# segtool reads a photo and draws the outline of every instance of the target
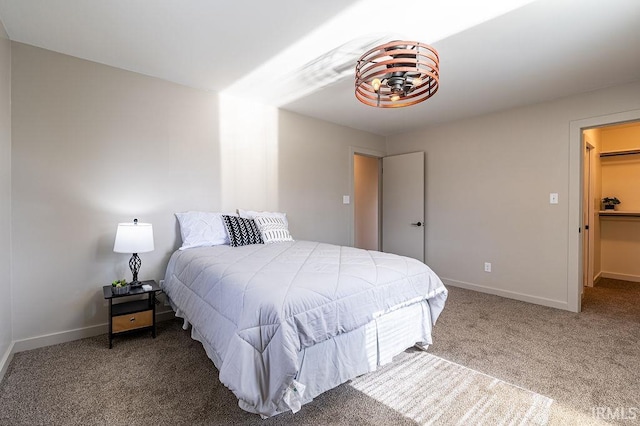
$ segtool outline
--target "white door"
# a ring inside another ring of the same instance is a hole
[[[424,169],[424,152],[413,153],[384,157],[382,175],[382,251],[411,257],[424,262]]]
[[[594,257],[593,246],[594,237],[593,232],[594,208],[594,196],[592,172],[592,159],[594,146],[585,140],[583,181],[583,274],[583,286],[593,287],[594,283]]]

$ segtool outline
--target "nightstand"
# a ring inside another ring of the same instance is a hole
[[[153,339],[156,337],[155,302],[156,292],[161,290],[157,283],[153,279],[148,281],[143,281],[142,284],[151,286],[151,290],[145,290],[141,287],[133,288],[126,294],[119,295],[113,294],[111,285],[103,286],[103,290],[104,298],[109,300],[109,348],[112,348],[113,336],[121,334],[136,331],[147,330],[151,330]],[[118,303],[113,303],[114,299],[127,298],[140,295],[147,296],[140,300],[125,301]]]

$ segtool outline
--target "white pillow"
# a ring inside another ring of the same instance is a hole
[[[289,232],[287,224],[283,218],[272,215],[256,215],[253,219],[259,230],[264,244],[269,244],[279,242],[294,241]]]
[[[223,213],[213,212],[189,211],[175,214],[180,224],[180,229],[182,240],[182,245],[179,250],[197,247],[230,244],[228,234],[222,218]]]
[[[239,216],[243,218],[254,219],[258,216],[271,217],[281,218],[284,222],[288,228],[288,221],[285,213],[279,212],[255,211],[250,211],[238,209]]]

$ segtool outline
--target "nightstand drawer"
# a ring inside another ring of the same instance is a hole
[[[117,316],[114,316],[112,320],[112,332],[114,333],[136,329],[138,328],[149,327],[153,325],[153,313],[152,309],[147,311],[137,312],[135,313]]]

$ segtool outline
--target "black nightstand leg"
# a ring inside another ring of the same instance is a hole
[[[156,336],[156,310],[155,295],[156,295],[155,291],[150,293],[150,299],[152,306],[152,336],[155,340]]]
[[[113,336],[112,329],[113,331],[112,322],[113,317],[112,312],[112,299],[109,299],[109,349],[112,349],[112,344]]]

